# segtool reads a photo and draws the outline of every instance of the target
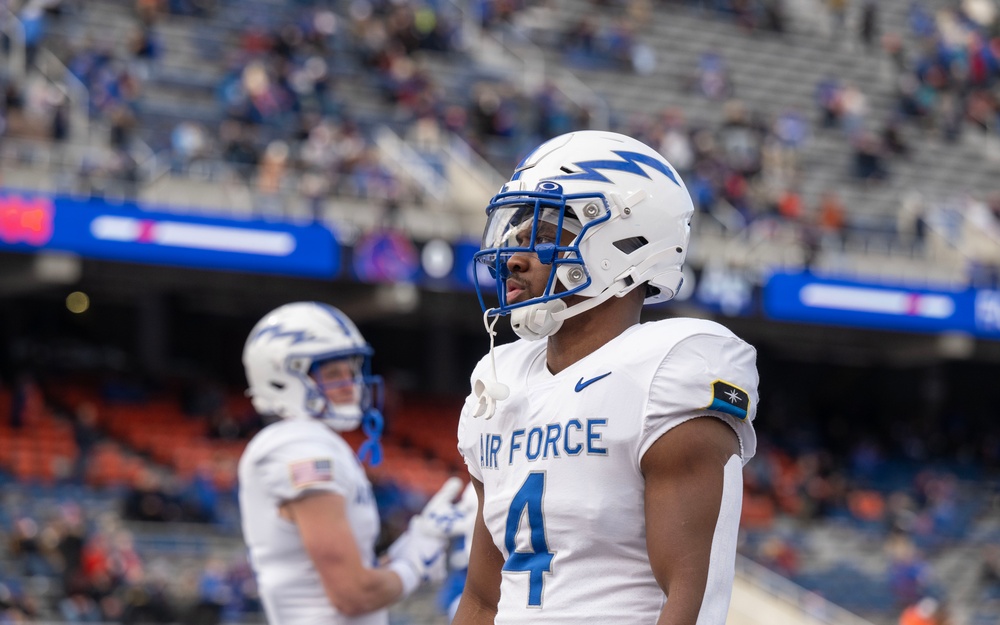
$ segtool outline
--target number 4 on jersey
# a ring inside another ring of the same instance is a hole
[[[503,567],[503,571],[522,572],[529,572],[529,588],[528,607],[540,607],[543,587],[543,573],[551,572],[551,562],[553,555],[548,548],[545,536],[542,502],[545,480],[545,474],[541,472],[531,472],[512,500],[507,517],[505,536],[505,545],[508,557]],[[530,534],[530,552],[515,552],[515,540],[526,508]]]

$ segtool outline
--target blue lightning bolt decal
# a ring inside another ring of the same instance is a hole
[[[292,339],[291,343],[292,345],[313,340],[315,337],[304,330],[285,331],[280,324],[269,326],[262,329],[252,338],[256,341],[267,334],[271,334],[273,339],[288,337]]]
[[[551,178],[555,180],[582,180],[602,182],[612,182],[606,177],[597,170],[620,171],[635,174],[649,179],[650,177],[640,165],[644,165],[662,173],[679,186],[681,186],[672,170],[660,160],[644,154],[628,151],[612,151],[621,158],[621,161],[609,160],[595,160],[573,163],[583,171],[578,173],[565,175]]]

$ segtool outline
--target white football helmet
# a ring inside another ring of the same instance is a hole
[[[646,289],[645,304],[673,299],[680,287],[694,207],[686,186],[672,166],[658,152],[634,138],[607,131],[577,131],[551,139],[532,151],[517,167],[513,175],[487,207],[487,222],[477,261],[486,264],[496,279],[495,290],[499,305],[492,309],[485,304],[484,291],[494,285],[475,284],[483,310],[490,316],[511,314],[511,326],[520,337],[534,340],[556,333],[564,320],[641,286]],[[552,268],[544,294],[512,305],[506,301],[507,261],[517,252],[534,254]],[[588,299],[568,307],[563,298],[574,294]]]
[[[370,374],[370,358],[373,351],[352,321],[335,307],[316,302],[297,302],[284,305],[265,315],[252,329],[245,344],[242,358],[249,386],[247,393],[258,413],[289,419],[320,419],[337,431],[350,431],[363,424],[365,432],[376,447],[382,429],[381,402],[381,379]],[[335,359],[348,359],[353,370],[353,402],[343,404],[331,402],[312,374],[318,366]]]

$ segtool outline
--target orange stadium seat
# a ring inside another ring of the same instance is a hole
[[[775,515],[775,506],[769,497],[765,495],[757,495],[745,494],[744,497],[740,523],[742,527],[749,529],[765,529],[771,527],[774,521]]]

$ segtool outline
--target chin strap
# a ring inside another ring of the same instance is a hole
[[[565,320],[596,307],[616,295],[622,295],[628,291],[616,292],[608,289],[598,295],[586,299],[568,307],[564,299],[557,299],[518,308],[511,312],[511,327],[518,336],[526,340],[533,341],[548,337],[556,333],[562,326]]]
[[[371,409],[366,411],[362,418],[362,429],[367,438],[360,446],[358,452],[358,456],[361,461],[371,467],[377,467],[382,463],[383,452],[380,440],[384,427],[384,419],[380,411],[375,409]]]
[[[484,324],[490,337],[490,347],[489,352],[491,368],[491,379],[485,380],[481,378],[476,379],[473,385],[473,392],[477,398],[477,406],[472,418],[484,417],[488,420],[495,414],[497,402],[505,400],[509,395],[509,387],[497,380],[495,357],[494,353],[496,332],[494,328],[499,318],[499,314],[490,319],[491,308],[484,313]]]
[[[511,327],[518,336],[526,340],[533,341],[541,339],[555,333],[560,329],[565,318],[558,315],[567,310],[567,305],[563,299],[555,299],[511,310]]]

